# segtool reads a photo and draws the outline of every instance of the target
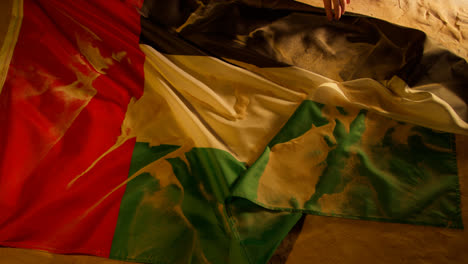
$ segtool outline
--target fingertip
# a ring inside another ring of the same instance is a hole
[[[341,13],[342,16],[345,12],[346,10],[346,2],[344,1],[340,1]]]
[[[331,21],[333,20],[333,17],[331,5],[331,0],[323,0],[324,6],[324,7],[326,14],[328,20]]]
[[[334,11],[335,19],[338,20],[339,20],[341,15],[341,12],[339,6],[337,8],[336,7]]]
[[[328,20],[331,21],[333,20],[333,16],[332,12],[328,9],[326,9],[326,15]]]

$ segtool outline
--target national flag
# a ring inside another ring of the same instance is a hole
[[[1,25],[0,100],[0,246],[34,249],[63,254],[80,254],[141,263],[266,263],[284,238],[305,214],[368,221],[402,223],[406,226],[429,226],[435,229],[463,229],[460,183],[463,170],[455,138],[468,132],[465,86],[468,80],[468,68],[466,61],[431,43],[423,32],[360,15],[345,15],[340,22],[327,21],[320,10],[291,1],[179,1],[145,0],[106,1],[8,0],[3,3],[6,17]]]

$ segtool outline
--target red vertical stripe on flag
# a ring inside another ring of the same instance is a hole
[[[3,91],[0,97],[0,206],[0,245],[7,246],[43,249],[59,253],[79,253],[108,257],[124,188],[112,193],[101,203],[96,203],[108,194],[118,185],[127,179],[134,143],[129,141],[105,157],[92,169],[69,188],[66,185],[116,143],[128,104],[132,96],[137,98],[142,95],[144,78],[143,71],[144,56],[138,46],[140,30],[140,16],[137,10],[143,3],[139,0],[121,1],[97,0],[93,1],[25,0],[23,23]],[[83,50],[83,43],[88,50]],[[104,68],[99,64],[104,61]]]

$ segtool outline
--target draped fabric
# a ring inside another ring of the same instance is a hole
[[[6,15],[0,26],[0,93],[0,246],[36,249],[55,253],[88,255],[144,263],[267,263],[281,242],[304,215],[312,215],[411,225],[422,225],[442,229],[463,229],[460,196],[460,159],[456,136],[468,134],[467,96],[468,66],[465,60],[434,44],[423,32],[364,16],[348,14],[339,21],[327,21],[322,10],[292,1],[137,0],[107,1],[9,0],[1,4]]]

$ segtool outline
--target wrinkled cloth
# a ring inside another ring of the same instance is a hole
[[[0,206],[4,214],[0,216],[0,246],[39,249],[57,253],[82,254],[146,263],[266,263],[283,239],[304,214],[459,229],[463,229],[455,134],[467,134],[466,112],[468,67],[466,61],[433,44],[423,32],[390,24],[381,20],[350,14],[335,22],[328,22],[320,9],[289,1],[96,1],[26,1],[11,1],[24,9],[21,22],[3,42],[13,54],[0,96],[1,118],[6,125],[0,133]]]

